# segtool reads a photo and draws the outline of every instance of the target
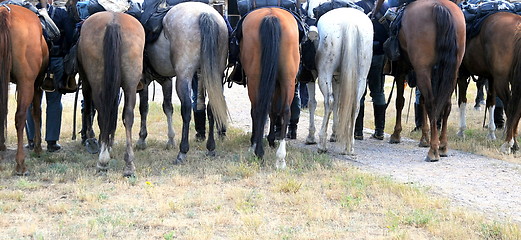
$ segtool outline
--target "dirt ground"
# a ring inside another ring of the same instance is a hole
[[[460,151],[450,150],[448,157],[442,158],[440,162],[430,163],[424,161],[428,149],[417,147],[419,141],[415,140],[402,138],[402,144],[388,144],[389,134],[386,134],[384,141],[370,139],[371,129],[365,128],[364,133],[364,140],[355,142],[355,156],[348,156],[340,155],[340,148],[338,144],[330,144],[329,154],[339,160],[358,167],[363,170],[382,176],[388,176],[399,182],[427,187],[429,192],[449,198],[454,206],[463,206],[475,211],[484,213],[489,218],[499,220],[509,220],[521,224],[521,167],[517,164]],[[232,121],[231,125],[251,132],[251,123],[249,101],[246,88],[235,85],[231,88],[226,88],[225,91]],[[308,133],[309,117],[308,111],[302,111],[296,140],[289,141],[290,145],[298,147],[316,149],[317,145],[304,145]],[[317,137],[321,122],[321,117],[316,117]],[[321,98],[321,93],[317,92],[317,99]],[[389,121],[385,124],[395,124]],[[451,117],[456,114],[453,110]]]
[[[402,138],[402,144],[388,144],[389,134],[387,132],[384,141],[370,139],[371,129],[365,128],[364,133],[364,140],[355,142],[355,156],[348,156],[340,155],[340,148],[338,144],[329,144],[329,154],[333,157],[348,164],[358,167],[362,170],[382,176],[387,176],[398,182],[420,186],[427,188],[430,192],[450,199],[453,206],[461,206],[466,207],[471,211],[483,212],[489,219],[521,223],[521,166],[517,164],[451,149],[448,157],[442,158],[440,162],[430,163],[424,161],[428,149],[417,147],[418,140]],[[225,88],[225,94],[228,104],[231,120],[230,125],[242,129],[247,132],[251,132],[250,104],[247,93],[247,89],[235,84],[232,88]],[[316,145],[305,145],[304,141],[308,134],[309,114],[306,110],[302,111],[296,140],[289,141],[289,145],[302,148],[318,149]],[[156,94],[155,101],[161,102],[162,98],[160,85],[156,84],[155,90]],[[316,116],[317,138],[322,118]],[[73,101],[74,95],[68,94],[64,96],[64,101]],[[179,104],[179,100],[174,91],[173,102]],[[450,118],[456,117],[457,113],[454,108]],[[317,100],[320,101],[321,95],[317,88]],[[149,95],[152,99],[152,84]],[[387,121],[386,124],[394,124],[394,121]]]

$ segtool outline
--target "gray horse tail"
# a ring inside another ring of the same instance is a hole
[[[224,42],[220,37],[223,33],[220,31],[216,16],[204,11],[199,17],[199,23],[201,38],[201,51],[200,55],[201,59],[201,70],[200,68],[202,82],[198,84],[203,84],[209,96],[209,104],[218,128],[220,129],[226,126],[228,115],[227,107],[223,93],[222,82],[223,72],[225,66],[221,66],[222,64],[220,53],[222,48],[228,46],[227,39]]]
[[[455,88],[456,83],[457,65],[457,55],[458,49],[456,29],[452,15],[446,6],[435,4],[433,10],[436,23],[436,48],[437,58],[432,70],[432,76],[431,80],[432,92],[434,97],[433,106],[434,114],[439,118],[442,111],[448,102]]]
[[[521,57],[521,34],[517,31],[515,41],[512,65],[509,75],[509,80],[511,84],[511,99],[507,107],[507,116],[507,130],[512,131],[515,131],[515,128],[510,128],[510,126],[514,126],[516,123],[512,122],[516,119],[519,120],[519,116],[521,115]],[[516,133],[514,132],[514,138]]]
[[[7,112],[8,90],[8,85],[10,81],[10,75],[12,63],[11,43],[9,35],[10,20],[9,13],[6,8],[0,8],[0,126],[0,151],[5,150],[6,131],[7,121]]]
[[[103,42],[104,74],[103,85],[102,83],[103,88],[101,91],[101,103],[104,103],[99,108],[99,113],[100,117],[103,116],[100,123],[100,141],[110,144],[110,139],[113,138],[116,128],[117,121],[118,105],[119,89],[121,82],[121,41],[120,26],[114,21],[107,25]]]

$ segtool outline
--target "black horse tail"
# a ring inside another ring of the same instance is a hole
[[[121,40],[120,27],[117,23],[113,22],[107,25],[103,42],[104,74],[104,76],[101,93],[101,106],[99,106],[99,115],[106,117],[102,117],[100,125],[100,141],[110,144],[110,140],[113,136],[116,130],[118,107],[119,89],[121,82],[121,58],[120,54],[121,50]]]
[[[0,8],[0,126],[0,151],[5,149],[5,145],[6,135],[7,117],[8,85],[10,81],[10,75],[12,64],[11,41],[9,35],[10,20],[9,13],[6,8]]]
[[[257,145],[255,151],[257,156],[262,157],[264,153],[262,147],[262,141],[264,129],[267,120],[268,112],[275,88],[278,71],[280,49],[281,27],[279,19],[275,16],[269,15],[271,16],[265,16],[262,21],[260,27],[261,49],[261,75],[257,97],[256,108],[254,114],[256,120],[259,120],[257,125],[254,126],[256,135],[254,141]]]
[[[509,79],[511,86],[511,99],[506,107],[510,117],[507,118],[507,126],[514,126],[513,124],[514,119],[518,119],[518,116],[521,115],[521,107],[520,109],[521,103],[521,35],[518,31],[515,35],[515,41],[512,65],[509,75]]]
[[[199,16],[199,24],[201,36],[201,50],[200,54],[201,58],[201,75],[202,81],[198,84],[203,84],[208,94],[210,107],[217,125],[219,129],[226,126],[228,115],[227,107],[223,92],[222,83],[222,77],[224,66],[221,66],[223,62],[219,53],[221,52],[220,48],[226,46],[227,42],[220,41],[220,37],[222,33],[219,32],[220,29],[215,15],[205,12]]]
[[[457,63],[457,54],[458,50],[456,28],[453,22],[452,14],[449,12],[448,8],[442,5],[435,4],[433,10],[433,14],[436,20],[437,25],[436,30],[436,48],[437,58],[432,70],[432,77],[431,81],[434,100],[433,109],[435,116],[439,116],[449,100],[456,85]]]

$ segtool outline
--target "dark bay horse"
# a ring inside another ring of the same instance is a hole
[[[451,108],[450,98],[455,88],[457,80],[457,75],[465,50],[465,41],[466,35],[464,15],[456,4],[447,0],[418,0],[411,3],[405,8],[398,37],[402,54],[402,58],[398,65],[398,71],[396,75],[397,94],[396,107],[397,111],[396,124],[390,142],[395,143],[400,142],[400,134],[402,130],[401,121],[401,114],[405,100],[403,96],[405,76],[410,70],[414,70],[417,81],[417,86],[420,90],[422,97],[421,103],[423,110],[424,119],[429,119],[430,127],[430,142],[429,138],[429,124],[423,124],[420,145],[431,146],[425,161],[438,161],[441,156],[447,156],[447,121]],[[436,122],[441,116],[442,124],[441,135],[437,131]],[[377,6],[382,4],[378,1]]]
[[[490,16],[483,22],[479,34],[467,41],[467,45],[462,67],[462,76],[459,81],[459,104],[461,105],[466,102],[467,79],[470,74],[485,77],[489,80],[489,88],[487,96],[487,107],[492,110],[489,112],[493,115],[496,94],[504,103],[507,117],[505,141],[500,150],[504,153],[508,154],[519,149],[516,138],[517,134],[518,125],[521,115],[521,16],[507,12],[498,12]],[[495,130],[493,119],[488,126],[490,131]]]
[[[170,9],[163,19],[163,29],[158,39],[146,47],[146,52],[152,68],[160,76],[156,77],[145,74],[146,82],[150,83],[153,79],[160,80],[164,93],[163,110],[167,116],[168,130],[168,140],[167,147],[174,146],[174,132],[172,126],[172,117],[173,109],[171,101],[172,89],[172,77],[176,76],[175,85],[177,94],[181,102],[181,112],[183,123],[180,150],[173,164],[183,163],[189,150],[189,129],[191,117],[191,82],[196,71],[200,74],[198,83],[200,87],[198,93],[206,93],[209,98],[208,107],[209,131],[207,143],[207,148],[209,155],[213,155],[215,150],[214,129],[214,123],[219,128],[225,127],[228,119],[228,112],[223,92],[222,81],[228,53],[228,29],[222,16],[210,5],[198,2],[184,2],[176,5]],[[141,128],[138,146],[144,147],[147,134],[146,125],[146,117],[148,110],[147,86],[144,90],[140,95]]]
[[[43,35],[41,24],[37,16],[32,12],[26,8],[14,5],[0,5],[0,126],[0,151],[6,151],[5,140],[6,135],[7,115],[8,86],[9,82],[17,83],[17,107],[15,117],[15,122],[17,133],[17,139],[16,168],[15,173],[19,175],[24,175],[28,173],[27,168],[24,162],[25,154],[23,148],[23,132],[25,124],[27,110],[32,101],[33,104],[32,113],[35,124],[35,136],[34,141],[35,145],[34,150],[38,155],[41,151],[41,131],[40,127],[41,117],[41,111],[40,104],[42,92],[38,86],[42,82],[45,70],[47,67],[49,54],[47,45]]]
[[[112,147],[117,121],[120,86],[124,90],[123,122],[126,130],[126,150],[124,158],[126,165],[124,169],[124,176],[134,175],[135,170],[134,161],[134,155],[132,147],[132,127],[134,119],[134,110],[137,86],[142,77],[143,57],[145,36],[143,26],[133,17],[124,13],[100,12],[89,17],[83,24],[78,45],[78,56],[80,77],[86,81],[83,82],[84,112],[91,112],[92,102],[98,113],[98,122],[100,130],[100,136],[101,148],[97,165],[98,171],[107,171],[110,158],[109,151]],[[88,114],[84,114],[84,120],[88,123],[87,132],[92,132],[92,120]]]
[[[251,143],[255,153],[258,157],[262,158],[264,154],[263,141],[264,129],[269,113],[270,119],[270,128],[268,138],[270,146],[275,147],[275,138],[281,140],[277,153],[276,168],[285,168],[286,145],[285,138],[290,115],[290,106],[293,99],[299,62],[299,35],[298,28],[295,18],[286,10],[279,8],[261,8],[251,12],[245,17],[242,27],[243,38],[240,43],[240,57],[247,79],[248,94],[251,102],[252,132]],[[275,126],[277,119],[281,119],[281,130],[275,137]]]

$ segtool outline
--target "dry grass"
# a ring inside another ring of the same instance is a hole
[[[273,170],[275,150],[267,150],[266,164],[262,164],[247,151],[250,136],[236,129],[229,129],[227,138],[217,144],[218,156],[212,159],[205,156],[204,144],[192,141],[187,164],[176,166],[170,164],[179,149],[165,150],[164,120],[159,103],[150,103],[149,149],[136,152],[137,177],[122,178],[124,136],[120,126],[116,134],[116,142],[109,172],[104,176],[95,176],[96,156],[87,154],[78,141],[70,141],[71,104],[65,100],[62,141],[65,150],[52,154],[43,153],[39,158],[29,153],[26,161],[33,175],[21,178],[12,176],[14,164],[11,150],[0,164],[0,239],[117,239],[357,239],[521,239],[520,227],[516,224],[492,222],[478,214],[451,207],[447,200],[428,195],[422,187],[395,183],[389,179],[366,173],[344,163],[310,151],[288,147],[288,171]],[[14,147],[13,112],[9,112],[9,148]],[[179,132],[179,112],[176,108],[175,121],[176,131]],[[138,128],[134,127],[133,132],[137,137]],[[14,109],[12,100],[9,109]]]

